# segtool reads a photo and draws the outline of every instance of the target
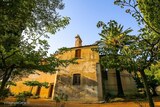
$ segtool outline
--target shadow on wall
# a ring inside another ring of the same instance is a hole
[[[69,75],[64,74],[62,75],[58,75],[57,77],[57,81],[55,90],[55,94],[61,93],[62,92],[66,94],[67,96],[68,94],[68,100],[82,100],[95,99],[96,101],[97,97],[97,83],[96,81],[91,79],[84,76],[81,76],[80,83],[80,85],[73,85],[73,77]]]

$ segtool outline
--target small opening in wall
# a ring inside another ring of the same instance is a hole
[[[73,85],[80,85],[80,80],[81,82],[80,78],[81,80],[81,75],[79,74],[73,74]]]

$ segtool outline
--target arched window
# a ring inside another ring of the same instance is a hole
[[[81,75],[79,74],[73,74],[73,85],[80,85],[81,79]]]

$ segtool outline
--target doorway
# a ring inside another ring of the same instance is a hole
[[[48,98],[51,98],[52,96],[54,84],[52,83],[51,82],[49,89]]]
[[[42,86],[39,86],[37,87],[36,96],[39,96],[40,95],[41,87]]]

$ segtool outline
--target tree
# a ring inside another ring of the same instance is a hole
[[[146,0],[148,1],[144,0],[115,0],[114,3],[115,4],[119,6],[121,6],[121,8],[126,8],[126,13],[129,13],[130,14],[135,18],[139,25],[141,24],[145,24],[145,26],[146,26],[158,34],[160,34],[160,30],[159,17],[160,17],[159,13],[157,13],[160,8],[160,1],[158,0]]]
[[[156,63],[158,61],[159,53],[159,44],[160,40],[159,35],[160,35],[159,24],[159,14],[157,14],[159,7],[160,2],[158,0],[152,1],[154,0],[146,0],[148,1],[140,0],[115,0],[114,4],[121,6],[122,8],[127,7],[126,12],[129,13],[137,20],[138,24],[140,24],[144,25],[142,29],[139,31],[143,32],[139,35],[139,42],[138,47],[140,48],[141,54],[138,54],[137,56],[138,60],[135,61],[138,65],[134,64],[139,67],[139,71],[143,80],[144,85],[149,103],[150,107],[154,107],[154,103],[152,98],[150,94],[149,87],[147,83],[147,79],[146,75],[144,71],[145,69],[149,68],[152,63]],[[139,66],[140,64],[142,66]],[[144,46],[142,45],[145,44]],[[138,63],[139,61],[139,64]]]
[[[123,51],[131,60],[130,65],[131,67],[129,68],[135,68],[134,70],[135,72],[139,72],[143,81],[143,84],[146,92],[147,98],[148,98],[150,107],[154,107],[154,103],[151,95],[149,86],[145,72],[146,69],[150,69],[151,64],[153,64],[157,63],[158,60],[159,62],[159,44],[154,44],[157,39],[158,38],[157,33],[153,32],[150,30],[146,28],[140,30],[141,32],[138,37],[139,38],[134,45]]]
[[[1,0],[0,3],[0,38],[0,79],[2,82],[0,87],[0,91],[1,91],[5,88],[5,84],[6,84],[8,80],[12,80],[13,79],[19,75],[23,75],[27,73],[34,73],[36,69],[37,70],[40,70],[44,72],[48,72],[53,73],[59,65],[60,66],[64,66],[68,65],[68,63],[74,61],[72,60],[60,60],[56,58],[56,57],[52,55],[48,56],[47,54],[49,47],[48,43],[46,39],[49,38],[48,34],[50,33],[54,34],[62,28],[64,28],[68,23],[69,25],[69,18],[67,17],[62,17],[58,14],[57,10],[60,9],[60,10],[64,8],[64,3],[63,5],[62,0]]]
[[[13,32],[15,33],[14,35],[18,35],[20,36],[21,34],[26,28],[27,27],[34,32],[37,31],[37,33],[40,32],[46,31],[54,33],[60,28],[65,26],[68,22],[68,18],[66,17],[62,17],[58,14],[57,10],[60,9],[61,11],[64,7],[62,0],[17,0],[4,0],[0,1],[0,9],[1,17],[0,15],[1,28],[0,26],[1,31],[1,35],[3,35],[7,33],[11,33],[13,36]]]
[[[119,25],[113,21],[109,22],[108,25],[108,26],[102,22],[99,23],[99,26],[103,28],[103,29],[100,35],[102,36],[102,43],[105,43],[104,48],[99,50],[102,51],[105,55],[105,56],[102,60],[102,64],[109,68],[113,68],[121,70],[126,70],[130,72],[135,72],[135,75],[138,71],[139,72],[142,78],[144,86],[146,91],[147,97],[149,100],[150,106],[153,107],[154,107],[154,105],[149,88],[149,87],[146,74],[145,75],[145,70],[150,68],[151,64],[156,63],[157,63],[160,54],[159,51],[159,44],[154,44],[158,36],[156,34],[158,33],[153,32],[149,29],[145,28],[140,30],[141,33],[137,36],[133,36],[127,35],[131,30],[126,30],[126,33],[125,32],[121,34],[122,33],[118,33],[110,32],[111,31],[115,31],[117,30],[113,30],[114,26],[112,25]],[[120,27],[114,27],[116,28],[121,28],[121,25]]]
[[[129,45],[127,40],[129,39],[128,36],[129,38],[128,32],[129,34],[132,30],[130,28],[124,31],[123,30],[123,26],[118,24],[117,22],[112,20],[106,24],[100,21],[97,25],[98,29],[100,26],[102,29],[101,34],[100,32],[101,40],[100,44],[102,44],[101,47],[105,49],[103,50],[101,49],[98,50],[100,51],[102,50],[102,53],[104,53],[104,55],[101,59],[101,63],[105,68],[114,69],[115,69],[116,73],[117,84],[118,92],[117,96],[122,97],[124,96],[123,88],[122,86],[120,74],[120,71],[124,70],[124,65],[122,63],[123,55],[121,53],[122,49],[127,45]]]

